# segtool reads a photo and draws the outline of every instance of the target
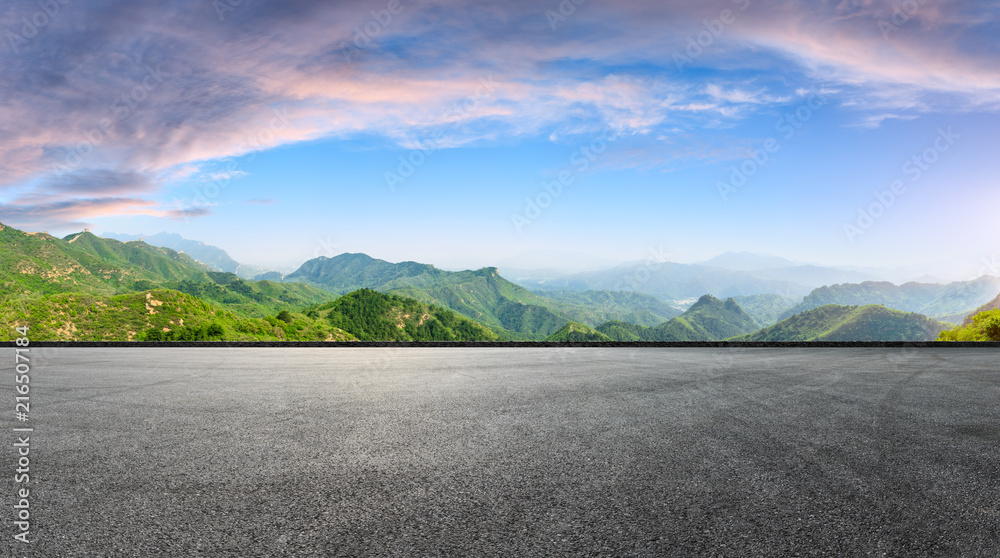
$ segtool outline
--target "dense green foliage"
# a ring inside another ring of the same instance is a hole
[[[619,321],[609,321],[599,325],[595,329],[609,338],[614,341],[646,341],[650,340],[646,332],[651,328],[645,326]]]
[[[744,341],[933,341],[947,325],[917,313],[910,313],[889,309],[880,305],[853,306],[825,305],[795,315],[765,329],[734,339]]]
[[[207,272],[210,281],[197,282],[193,281],[164,282],[161,286],[190,294],[204,300],[220,305],[240,315],[248,317],[262,317],[274,314],[282,309],[297,308],[314,305],[332,300],[337,296],[325,290],[301,283],[286,284],[269,281],[246,281],[231,273]]]
[[[301,312],[281,311],[275,316],[260,318],[241,317],[185,293],[163,289],[107,297],[71,293],[46,296],[25,294],[6,298],[0,306],[0,318],[13,325],[0,336],[0,340],[14,339],[14,326],[30,326],[32,340],[100,340],[199,341],[206,340],[251,341],[287,340],[300,341],[493,341],[499,338],[488,329],[451,311],[423,304],[415,300],[366,290],[350,293],[334,301]]]
[[[969,323],[963,325],[951,330],[942,331],[938,337],[938,341],[1000,341],[1000,308],[993,308],[976,314],[970,317]]]
[[[268,340],[349,340],[354,338],[325,324],[302,318],[299,323],[287,324],[272,317],[261,319],[245,318],[184,293],[165,289],[110,296],[70,293],[50,295],[24,294],[7,297],[0,305],[0,322],[30,327],[31,339],[38,340],[96,341],[161,340],[189,340],[212,339],[239,341]],[[10,340],[14,337],[13,327],[0,330],[0,340]]]
[[[178,327],[166,332],[152,328],[140,335],[139,340],[144,341],[218,341],[223,339],[225,333],[223,327],[217,323],[212,323],[194,327],[188,327],[186,326]]]
[[[613,341],[610,337],[586,325],[575,322],[569,322],[552,335],[545,339],[546,341],[557,342],[600,342]]]
[[[499,339],[494,333],[482,326],[449,310],[427,305],[416,300],[382,293],[368,289],[360,289],[314,310],[332,326],[350,333],[363,341],[491,341]]]

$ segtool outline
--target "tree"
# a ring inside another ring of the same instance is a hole
[[[1000,341],[1000,309],[993,309],[988,311],[982,312],[973,317],[973,323],[950,330],[942,331],[938,339],[940,341]]]

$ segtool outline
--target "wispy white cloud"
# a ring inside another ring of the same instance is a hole
[[[247,172],[239,170],[230,170],[226,171],[214,172],[208,174],[207,180],[216,181],[228,181],[232,179],[247,176]]]
[[[899,120],[911,120],[918,117],[915,115],[904,115],[888,113],[883,113],[881,114],[867,115],[859,121],[849,124],[851,126],[863,128],[878,128],[884,121],[896,119]]]

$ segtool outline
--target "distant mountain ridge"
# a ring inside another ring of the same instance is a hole
[[[698,264],[684,264],[672,262],[634,262],[608,269],[563,275],[521,273],[515,279],[518,284],[537,291],[552,290],[626,290],[649,295],[668,300],[678,300],[696,297],[709,293],[719,297],[744,296],[775,293],[785,296],[804,296],[817,287],[838,282],[866,280],[871,277],[857,272],[811,265],[753,270],[735,270]]]
[[[795,262],[782,257],[765,254],[745,252],[728,251],[708,260],[696,262],[696,265],[721,268],[739,271],[753,271],[767,269],[795,267],[805,265],[809,265],[802,262]]]
[[[594,308],[589,323],[597,324],[608,320],[618,320],[646,326],[654,326],[681,314],[683,310],[667,302],[648,295],[627,291],[539,291],[535,294],[558,301]]]
[[[808,288],[787,281],[762,279],[745,272],[670,262],[645,264],[630,264],[604,270],[580,273],[541,280],[523,277],[519,279],[518,283],[529,288],[539,290],[573,290],[577,291],[602,290],[625,290],[637,292],[668,300],[677,300],[695,297],[710,293],[720,296],[732,296],[769,293],[796,294],[802,295],[808,292]]]
[[[907,312],[914,312],[933,317],[947,318],[955,323],[960,323],[963,317],[995,296],[1000,290],[1000,278],[984,276],[974,280],[946,284],[908,283],[897,285],[887,282],[871,282],[839,284],[817,288],[804,298],[802,302],[781,314],[780,320],[826,304],[849,305],[867,305],[876,304]]]
[[[645,327],[618,321],[610,321],[595,327],[597,331],[616,341],[715,341],[749,333],[759,329],[759,325],[731,298],[724,301],[710,295],[704,295],[698,301],[682,314],[654,327]]]
[[[151,235],[135,235],[105,232],[101,237],[127,242],[141,239],[149,245],[167,248],[190,255],[193,259],[209,266],[212,270],[233,273],[243,279],[252,279],[257,276],[273,271],[265,267],[241,264],[232,259],[226,251],[221,248],[185,238],[179,234],[162,232]]]
[[[748,314],[762,327],[770,326],[778,322],[781,315],[789,309],[794,307],[801,300],[796,297],[791,297],[774,294],[760,294],[758,295],[739,296],[733,297],[743,310]]]

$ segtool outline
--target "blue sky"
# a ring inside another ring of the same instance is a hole
[[[1000,138],[1000,2],[722,0],[709,2],[478,2],[381,0],[369,2],[265,1],[161,2],[152,7],[112,1],[10,3],[0,9],[0,129],[0,222],[20,228],[66,234],[83,229],[129,233],[174,232],[223,247],[243,263],[293,266],[315,256],[358,251],[393,261],[415,260],[452,268],[485,266],[532,249],[580,251],[609,260],[638,260],[661,248],[676,261],[698,261],[728,250],[764,252],[817,263],[892,266],[943,260],[971,269],[1000,253],[996,147]]]

